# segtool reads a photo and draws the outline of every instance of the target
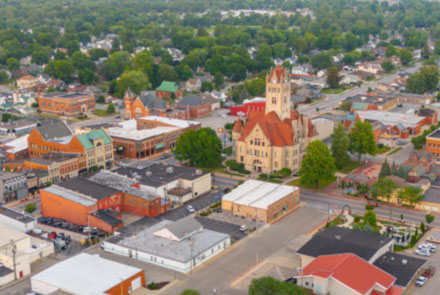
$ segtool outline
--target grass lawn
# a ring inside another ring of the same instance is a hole
[[[349,163],[348,163],[343,167],[342,168],[337,170],[337,172],[345,173],[345,174],[349,173],[354,170],[358,168],[362,165],[362,162],[359,162],[351,160]]]
[[[258,177],[258,180],[269,182],[280,184],[283,182],[282,180],[274,178],[272,178],[260,177],[262,176]]]
[[[344,84],[339,87],[334,89],[328,88],[324,88],[322,91],[322,93],[329,94],[337,94],[352,88],[348,85],[346,85]]]
[[[376,153],[379,154],[383,154],[389,151],[391,148],[387,146],[382,146],[380,147],[377,145]]]
[[[109,113],[105,110],[101,109],[96,109],[94,112],[95,115],[102,117],[111,115],[114,113]]]
[[[287,183],[287,185],[294,186],[302,187],[315,190],[321,190],[323,189],[335,181],[335,178],[329,181],[325,182],[319,182],[319,184],[317,188],[315,186],[301,185],[300,182],[300,178],[296,179]]]
[[[402,147],[399,147],[395,149],[388,154],[389,155],[395,154],[396,153],[402,149]]]

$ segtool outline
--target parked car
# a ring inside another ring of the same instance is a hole
[[[244,231],[248,230],[248,226],[247,225],[243,225],[240,227],[240,231],[244,232]]]
[[[436,267],[430,266],[426,269],[425,269],[422,276],[429,278],[432,277],[435,273],[435,268]]]
[[[420,287],[425,286],[423,285],[427,282],[427,278],[423,276],[420,276],[417,280],[415,284],[416,286]]]
[[[190,205],[189,204],[186,208],[188,212],[189,211],[190,213],[194,213],[195,211],[194,207]]]
[[[296,284],[297,284],[297,279],[293,277],[291,277],[287,279],[286,278],[285,282]]]
[[[218,213],[222,213],[222,208],[220,207],[216,209],[217,214]]]
[[[56,232],[51,232],[48,236],[49,239],[53,240],[57,238],[57,236]]]
[[[417,247],[419,250],[430,251],[431,253],[435,252],[436,248],[436,246],[432,244],[428,243],[424,243],[424,244],[417,245],[419,246]]]
[[[423,256],[431,256],[431,252],[428,250],[422,250],[418,249],[415,251],[415,255],[416,254]]]
[[[164,160],[169,158],[170,157],[172,156],[169,154],[163,154],[160,158],[160,160]]]
[[[54,241],[54,245],[58,248],[62,250],[65,250],[67,248],[67,244],[66,243],[63,239],[59,238],[56,238]]]

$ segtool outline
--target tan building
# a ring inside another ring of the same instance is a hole
[[[296,208],[298,206],[300,197],[300,191],[298,187],[289,186],[254,180],[248,180],[229,193],[223,196],[222,201],[222,210],[227,211],[236,216],[240,216],[262,222],[269,223],[289,212]]]
[[[38,85],[38,80],[37,78],[30,75],[26,75],[18,79],[17,80],[17,87],[20,89],[26,89],[31,88]]]
[[[263,173],[268,173],[279,170],[285,167],[290,168],[293,172],[297,172],[300,168],[300,163],[305,150],[306,146],[317,133],[310,119],[299,115],[297,111],[291,109],[290,93],[291,93],[289,73],[279,65],[273,69],[266,78],[266,108],[264,116],[259,112],[249,111],[248,115],[243,126],[240,120],[237,120],[232,132],[233,142],[233,148],[236,162],[243,163],[247,170]]]

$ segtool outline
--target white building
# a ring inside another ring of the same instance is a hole
[[[0,272],[0,280],[1,284],[4,284],[31,274],[31,263],[36,261],[53,253],[54,251],[53,243],[29,236],[19,231],[14,230],[4,226],[0,226],[0,264],[3,268],[3,272]]]
[[[78,255],[60,262],[49,268],[35,275],[31,279],[32,291],[45,295],[59,291],[76,295],[93,295],[116,294],[127,295],[141,288],[145,283],[145,275],[143,270],[99,257],[99,255],[91,255],[84,253]]]
[[[184,273],[188,272],[225,250],[231,243],[229,235],[205,229],[191,215],[177,221],[164,220],[156,224],[130,236],[123,238],[116,236],[103,242],[103,246],[105,251],[133,258]]]
[[[19,231],[24,233],[32,230],[36,225],[36,219],[33,217],[6,207],[2,206],[0,208],[0,225],[8,227],[14,230]]]

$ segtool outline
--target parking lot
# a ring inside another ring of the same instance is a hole
[[[198,221],[202,224],[204,228],[211,230],[228,234],[235,240],[239,240],[247,236],[246,232],[240,231],[240,225],[238,225],[231,223],[224,222],[204,217],[197,216],[196,219]]]

